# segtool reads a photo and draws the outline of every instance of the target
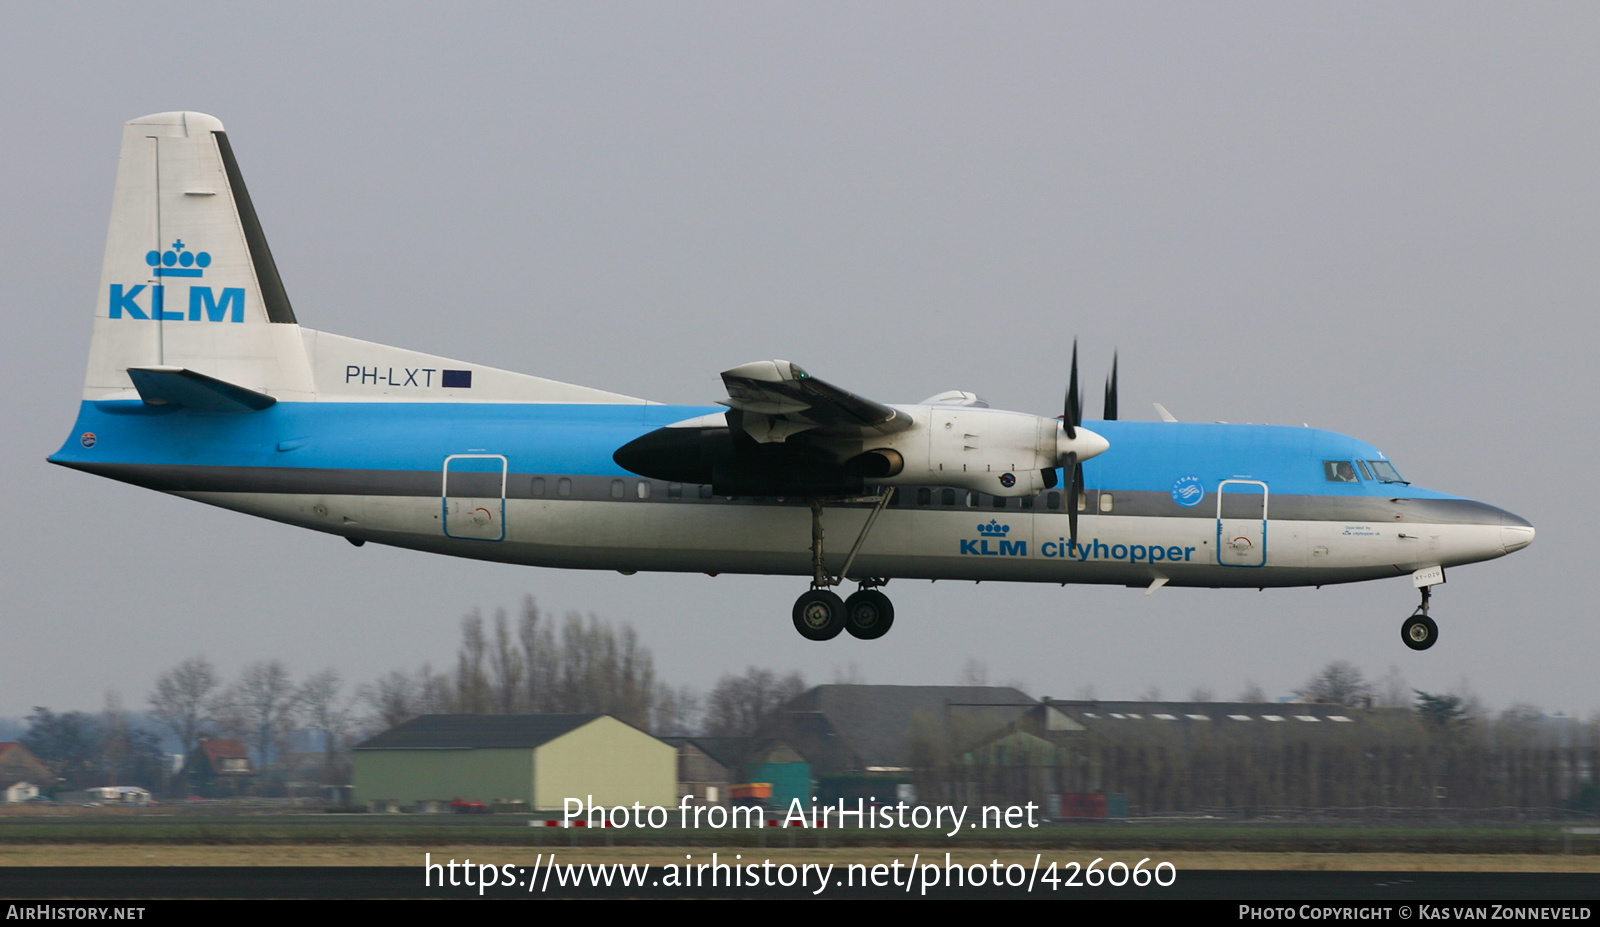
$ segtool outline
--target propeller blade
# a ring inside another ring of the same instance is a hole
[[[1118,392],[1118,356],[1114,351],[1113,369],[1109,378],[1106,383],[1104,405],[1104,420],[1112,421],[1117,420]]]
[[[1069,521],[1069,539],[1075,546],[1077,535],[1078,521],[1077,500],[1082,482],[1082,468],[1078,461],[1076,453],[1069,453],[1064,462],[1064,468],[1069,470],[1070,474],[1066,504]]]
[[[1075,339],[1073,346],[1070,381],[1066,397],[1063,417],[1064,429],[1068,439],[1076,439],[1076,426],[1081,424],[1081,408],[1078,389],[1078,379],[1077,344]]]

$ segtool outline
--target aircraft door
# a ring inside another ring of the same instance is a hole
[[[1267,519],[1269,493],[1265,481],[1241,480],[1223,480],[1218,486],[1217,549],[1218,563],[1225,566],[1242,567],[1260,567],[1266,564]]]
[[[442,497],[444,535],[452,538],[498,541],[505,539],[505,493],[508,462],[505,456],[486,454],[462,454],[448,456],[444,461]]]

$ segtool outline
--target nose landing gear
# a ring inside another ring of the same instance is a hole
[[[1438,627],[1428,614],[1431,586],[1422,586],[1421,591],[1421,602],[1415,613],[1403,622],[1401,632],[1404,643],[1411,649],[1419,651],[1429,649],[1436,643],[1438,636]]]

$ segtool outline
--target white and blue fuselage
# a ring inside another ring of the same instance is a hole
[[[864,587],[848,604],[851,633],[870,638],[886,631],[893,610],[875,587],[896,578],[1233,587],[1317,585],[1411,575],[1425,591],[1448,567],[1498,557],[1527,545],[1535,534],[1528,522],[1499,508],[1408,485],[1378,449],[1345,435],[1309,428],[1110,420],[1077,424],[1073,398],[1063,422],[988,408],[969,394],[953,393],[917,405],[887,406],[846,393],[781,360],[727,370],[728,408],[667,405],[301,328],[287,298],[221,123],[200,113],[162,113],[127,123],[82,402],[72,433],[51,462],[249,514],[367,542],[491,561],[579,569],[811,575],[814,589],[796,605],[795,626],[818,640],[839,632],[842,603],[824,588],[849,578]],[[1414,648],[1432,644],[1431,623],[1405,632]]]
[[[51,461],[261,517],[357,539],[464,557],[540,566],[631,571],[731,572],[809,575],[812,569],[807,499],[714,496],[710,487],[641,478],[611,460],[616,449],[655,429],[722,409],[666,405],[281,402],[251,414],[170,408],[123,400],[83,403],[73,436]],[[1111,449],[1086,463],[1078,539],[1070,541],[1063,491],[1013,498],[935,485],[901,486],[865,541],[852,573],[874,577],[1148,585],[1159,575],[1172,585],[1256,587],[1337,583],[1401,576],[1431,565],[1453,566],[1498,557],[1532,541],[1529,523],[1494,506],[1360,475],[1365,461],[1386,461],[1376,447],[1318,428],[1118,421],[1085,423],[1108,440]],[[829,505],[829,536],[852,539],[873,507],[865,503]],[[1330,460],[1355,469],[1354,482],[1331,482],[1326,478]],[[827,552],[836,570],[848,552],[842,543]]]

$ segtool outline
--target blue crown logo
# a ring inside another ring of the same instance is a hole
[[[208,252],[186,252],[184,243],[179,239],[173,243],[172,248],[164,252],[150,251],[145,256],[146,263],[154,269],[154,275],[160,277],[202,277],[204,268],[208,267],[212,259]]]
[[[983,524],[978,524],[977,529],[980,534],[990,537],[1001,537],[1009,533],[1010,525],[1001,525],[996,520],[992,519],[987,525]]]

